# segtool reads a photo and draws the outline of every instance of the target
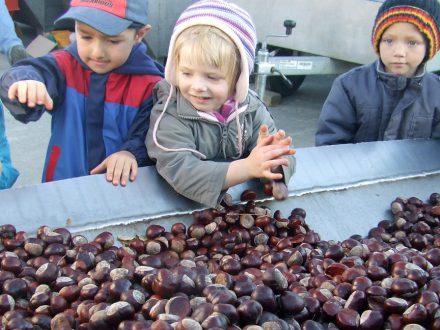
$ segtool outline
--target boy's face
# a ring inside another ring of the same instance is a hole
[[[107,73],[123,65],[127,60],[134,45],[140,42],[151,26],[146,26],[138,30],[131,29],[127,29],[117,36],[107,36],[87,25],[77,21],[75,27],[78,52],[81,59],[92,71],[101,74]]]
[[[424,59],[426,51],[426,44],[422,34],[413,24],[404,22],[399,22],[391,25],[382,35],[379,47],[380,57],[385,67],[385,71],[391,73],[407,77],[415,76],[414,75],[418,67]]]
[[[202,63],[196,63],[191,57],[191,50],[184,46],[181,50],[179,62],[177,68],[177,86],[184,97],[199,111],[207,112],[218,111],[230,96],[230,88],[227,77],[225,72],[214,66]]]

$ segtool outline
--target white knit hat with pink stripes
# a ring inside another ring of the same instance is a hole
[[[175,26],[170,40],[167,63],[165,69],[165,79],[172,85],[176,86],[176,68],[174,67],[173,58],[174,47],[176,39],[180,33],[191,26],[200,25],[204,25],[213,26],[221,30],[229,36],[238,48],[241,59],[241,70],[236,87],[236,101],[243,102],[247,95],[249,88],[249,76],[253,69],[255,56],[256,40],[256,32],[254,24],[250,16],[246,11],[235,4],[222,0],[202,0],[191,5],[185,9],[178,19]]]

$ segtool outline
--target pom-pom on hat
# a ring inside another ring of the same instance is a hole
[[[55,25],[70,21],[79,21],[88,25],[100,32],[109,36],[114,36],[118,35],[128,28],[134,25],[140,27],[147,25],[148,11],[148,0],[72,0],[69,8],[67,12],[55,21]]]
[[[381,38],[385,30],[393,24],[397,22],[405,22],[414,24],[425,37],[428,42],[427,49],[427,59],[431,59],[436,54],[440,47],[440,33],[439,29],[440,19],[440,5],[438,0],[386,0],[379,9],[376,17],[372,33],[372,43],[375,51],[379,54],[379,46]]]
[[[256,30],[250,15],[243,9],[236,5],[227,1],[221,0],[202,0],[191,5],[181,14],[176,23],[170,40],[167,63],[165,69],[165,79],[171,84],[176,86],[176,69],[174,66],[173,55],[175,42],[180,33],[191,26],[200,25],[206,25],[215,27],[221,30],[229,36],[235,44],[239,51],[241,59],[240,68],[241,72],[236,85],[236,93],[235,97],[238,102],[244,101],[247,95],[249,87],[249,76],[253,69],[255,56],[256,40]]]

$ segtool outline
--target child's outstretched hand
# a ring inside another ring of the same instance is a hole
[[[294,154],[295,150],[288,147],[290,146],[280,143],[274,144],[275,136],[259,137],[257,144],[246,159],[248,169],[249,169],[253,178],[266,178],[272,180],[279,180],[283,177],[282,173],[277,173],[271,171],[273,169],[283,165],[288,166],[288,159],[281,156]]]
[[[91,171],[90,174],[95,174],[102,173],[107,169],[106,177],[107,181],[112,182],[112,184],[116,186],[120,184],[125,187],[128,181],[133,181],[136,179],[138,171],[138,167],[136,159],[133,154],[128,151],[119,151],[109,156],[100,164]]]
[[[287,186],[283,181],[281,176],[281,179],[271,180],[266,183],[270,186],[270,194],[277,200],[283,200],[287,198],[288,194],[288,190]],[[284,130],[278,130],[273,136],[272,145],[285,145],[289,146],[292,142],[292,139],[289,135],[287,138]],[[268,126],[264,124],[260,127],[259,140],[269,136],[268,131]],[[290,149],[290,156],[296,153],[296,149]],[[272,171],[276,171],[276,168],[272,168]]]
[[[32,108],[38,105],[44,105],[47,110],[53,110],[53,101],[48,92],[45,85],[41,82],[33,80],[24,80],[13,83],[9,88],[8,92],[8,96],[11,101],[17,99],[20,103],[25,104],[29,107]]]

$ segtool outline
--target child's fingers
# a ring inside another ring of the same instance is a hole
[[[98,174],[104,172],[107,167],[107,160],[105,160],[102,162],[97,166],[93,169],[92,169],[90,173],[91,175]]]
[[[261,147],[263,146],[267,146],[271,144],[272,144],[273,140],[274,140],[274,136],[268,135],[270,136],[264,137],[259,137],[257,141],[257,146]]]
[[[288,137],[283,138],[278,141],[279,144],[286,145],[290,145],[292,143],[292,139],[289,135]]]
[[[283,140],[281,139],[285,138],[286,134],[284,130],[278,130],[275,134],[275,140]]]
[[[290,149],[291,150],[288,146],[282,145],[272,145],[274,144],[270,145],[264,146],[262,150],[264,154],[265,159],[275,159],[282,156],[291,154],[290,153]]]
[[[28,107],[35,107],[35,106],[37,103],[37,84],[30,82],[26,84],[27,98],[27,103]]]
[[[268,136],[268,126],[266,124],[262,124],[260,128],[259,137],[263,138]]]
[[[260,126],[259,134],[258,138],[257,143],[263,139],[269,136],[268,131],[268,126],[264,124]]]
[[[134,162],[131,166],[130,181],[134,181],[136,178],[138,173],[138,169],[137,162]]]
[[[44,84],[36,84],[36,104],[41,105],[43,105],[47,108],[45,109],[51,110],[53,107],[53,102],[47,91],[47,90]]]
[[[28,100],[27,99],[28,94],[27,87],[27,82],[25,81],[21,81],[16,84],[18,85],[17,92],[16,94],[19,102],[25,104],[23,103],[27,103]]]
[[[17,95],[18,91],[18,83],[16,82],[11,85],[8,90],[8,97],[11,101],[15,99]]]
[[[52,110],[53,108],[53,101],[51,97],[50,97],[48,93],[46,93],[44,99],[43,104],[47,110]]]
[[[272,169],[276,168],[280,166],[288,166],[289,162],[288,159],[284,158],[276,158],[278,159],[273,159],[266,162],[265,165],[269,167],[268,168]]]
[[[272,171],[268,169],[263,172],[263,177],[270,180],[279,180],[283,178],[283,174],[281,173],[272,172]]]

